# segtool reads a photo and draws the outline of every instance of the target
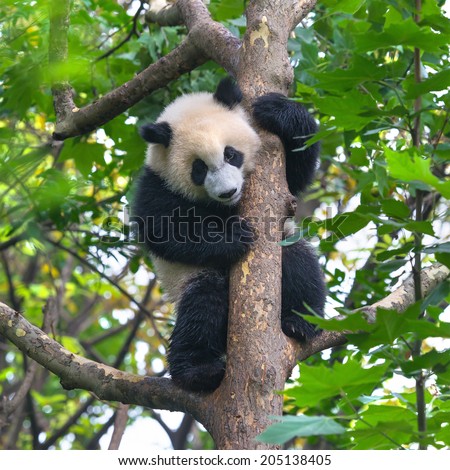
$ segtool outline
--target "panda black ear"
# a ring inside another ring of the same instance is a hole
[[[148,142],[151,143],[161,144],[168,148],[172,137],[172,130],[168,122],[160,122],[160,123],[144,124],[139,130],[141,137]]]
[[[242,101],[242,93],[235,81],[229,77],[222,80],[219,84],[214,95],[214,99],[218,102],[222,104],[231,109]]]

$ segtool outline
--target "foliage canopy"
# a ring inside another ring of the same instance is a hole
[[[351,331],[348,345],[312,358],[300,366],[300,376],[284,390],[286,417],[260,438],[296,446],[326,445],[331,448],[378,449],[414,448],[419,441],[435,448],[450,447],[450,318],[444,310],[450,298],[448,281],[401,315],[394,311],[380,311],[374,324],[349,311],[381,300],[410,270],[419,251],[424,265],[438,261],[450,267],[448,162],[450,158],[449,91],[450,76],[449,53],[450,22],[442,1],[424,0],[419,19],[415,18],[412,2],[404,0],[323,0],[294,32],[289,45],[295,76],[293,96],[313,109],[322,129],[314,140],[322,140],[322,164],[317,180],[301,206],[303,235],[307,234],[318,245],[329,288],[329,309],[346,315],[345,320],[315,320],[322,328]],[[70,18],[69,60],[65,69],[48,65],[49,2],[4,0],[0,6],[0,142],[0,298],[37,325],[43,324],[69,350],[134,373],[153,375],[163,373],[166,343],[174,317],[153,277],[151,262],[130,241],[127,219],[131,184],[143,161],[145,147],[136,130],[138,124],[155,118],[164,106],[182,92],[212,90],[224,72],[211,61],[157,91],[95,132],[61,142],[51,141],[55,122],[50,83],[66,75],[76,91],[75,101],[79,108],[97,99],[173,49],[187,33],[182,26],[145,25],[142,15],[146,3],[109,0],[73,0]],[[98,401],[82,390],[63,392],[57,378],[39,368],[25,402],[13,413],[12,426],[0,428],[0,448],[94,448],[112,423],[115,405]],[[0,337],[0,392],[8,397],[21,385],[30,361]],[[210,10],[214,17],[239,37],[245,32],[244,2],[212,0]],[[425,383],[426,435],[418,433],[415,383],[420,376]],[[184,445],[211,447],[208,437],[196,430],[196,439],[186,437]],[[152,410],[130,409],[130,423],[145,414],[165,424]],[[414,74],[415,50],[420,51],[421,81]],[[416,217],[417,194],[421,194],[423,217]],[[48,307],[52,297],[57,307]]]

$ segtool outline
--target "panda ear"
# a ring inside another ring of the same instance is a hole
[[[214,94],[214,98],[218,103],[222,104],[231,109],[242,101],[242,93],[237,84],[229,77],[222,80],[219,84]]]
[[[172,130],[168,122],[161,122],[160,123],[146,124],[141,127],[139,131],[140,134],[143,139],[150,143],[161,144],[168,148],[172,137]]]

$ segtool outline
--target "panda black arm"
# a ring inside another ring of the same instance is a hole
[[[230,209],[216,206],[208,206],[194,203],[168,189],[160,177],[147,167],[143,171],[138,181],[134,198],[131,221],[134,225],[137,242],[144,242],[149,250],[155,255],[169,261],[204,266],[227,267],[239,259],[247,253],[253,241],[253,234],[247,222]]]
[[[259,97],[255,102],[253,108],[254,117],[259,126],[268,131],[277,135],[283,143],[286,156],[286,176],[290,192],[295,195],[304,190],[312,181],[318,165],[319,143],[316,143],[301,151],[295,150],[303,147],[308,139],[317,132],[317,126],[315,120],[304,107],[280,94],[272,93]]]

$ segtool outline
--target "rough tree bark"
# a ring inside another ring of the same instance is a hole
[[[281,297],[281,248],[278,243],[281,237],[281,227],[276,224],[288,213],[291,201],[285,180],[284,159],[280,142],[272,135],[261,133],[263,145],[257,160],[257,168],[248,183],[242,205],[242,215],[251,220],[259,236],[255,247],[245,260],[235,266],[231,276],[230,313],[226,375],[219,389],[208,395],[187,393],[174,386],[170,379],[134,376],[72,354],[6,305],[0,303],[0,333],[10,340],[29,356],[60,377],[64,389],[81,388],[92,391],[101,399],[190,413],[208,429],[219,449],[252,449],[273,447],[256,441],[255,437],[269,425],[269,415],[281,415],[283,398],[275,391],[281,390],[297,359],[303,359],[319,351],[345,342],[345,335],[326,331],[302,346],[284,336],[280,325]],[[119,114],[156,89],[209,59],[215,60],[237,79],[243,91],[246,106],[250,108],[253,97],[272,91],[286,93],[294,77],[287,53],[287,41],[290,32],[315,5],[315,0],[250,0],[247,9],[247,31],[242,43],[221,25],[213,21],[201,0],[179,0],[164,14],[147,14],[147,19],[161,23],[186,24],[189,33],[179,47],[122,86],[82,109],[78,109],[73,101],[73,91],[65,81],[53,85],[53,92],[57,123],[54,139],[63,139],[91,131]],[[51,34],[58,40],[51,42],[50,60],[57,63],[67,60],[68,0],[52,0],[54,11],[51,23]],[[425,271],[422,277],[424,295],[449,275],[447,268],[436,264]],[[413,302],[410,281],[384,301],[383,307],[394,305],[400,311]],[[368,308],[367,313],[373,316],[377,308]]]
[[[255,172],[249,180],[241,205],[242,215],[253,223],[257,231],[258,239],[253,251],[232,270],[230,281],[230,304],[226,376],[222,385],[213,396],[215,408],[224,412],[213,414],[210,428],[215,442],[220,448],[233,449],[273,448],[273,446],[255,441],[255,437],[266,428],[270,421],[269,416],[282,415],[282,396],[275,392],[282,390],[295,362],[292,355],[288,361],[285,352],[290,341],[281,331],[281,248],[278,243],[281,239],[282,228],[279,224],[287,213],[291,200],[286,182],[283,152],[279,140],[267,133],[262,133],[263,145],[257,158],[258,164]],[[313,6],[315,2],[266,1],[250,2],[246,12],[247,29],[241,50],[237,77],[248,107],[256,96],[274,91],[286,94],[293,79],[293,72],[287,53],[287,43],[290,32]]]

